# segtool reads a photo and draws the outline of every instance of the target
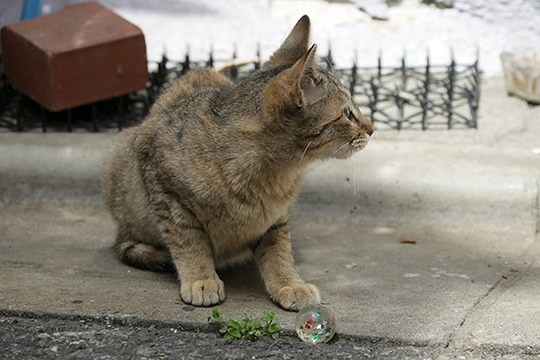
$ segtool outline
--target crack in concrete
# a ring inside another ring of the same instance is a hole
[[[449,335],[447,343],[445,347],[455,350],[463,350],[467,349],[467,344],[475,327],[482,318],[501,296],[516,285],[530,270],[536,261],[537,254],[540,254],[540,232],[537,227],[534,241],[523,252],[521,258],[524,264],[523,269],[519,270],[511,268],[504,272],[501,276],[473,306],[467,312],[455,332]],[[540,202],[537,186],[537,214]]]
[[[501,295],[514,286],[527,270],[528,268],[523,271],[512,269],[507,270],[487,291],[471,308],[465,315],[463,319],[454,333],[450,335],[446,347],[454,349],[462,349],[466,348],[466,344],[471,335],[471,333],[475,326]]]
[[[540,253],[540,178],[535,176],[536,194],[535,200],[536,228],[535,240],[523,252],[521,257],[525,265],[522,270],[508,269],[487,291],[471,308],[465,315],[454,333],[450,334],[447,343],[445,347],[457,350],[464,350],[475,326],[493,305],[503,294],[516,285],[521,278],[529,271],[535,262],[536,254]]]

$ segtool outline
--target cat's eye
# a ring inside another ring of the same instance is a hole
[[[345,107],[344,110],[344,115],[351,121],[355,120],[354,119],[354,116],[350,108],[349,107]]]
[[[310,79],[312,85],[314,86],[318,86],[323,83],[323,79],[314,75],[310,75],[309,79]]]

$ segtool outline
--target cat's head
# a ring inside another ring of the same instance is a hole
[[[336,74],[317,64],[315,56],[316,48],[315,44],[308,48],[310,29],[310,19],[304,15],[298,22],[279,49],[275,51],[268,62],[264,64],[263,69],[286,68],[269,81],[263,90],[263,117],[266,123],[273,130],[281,133],[295,143],[297,149],[305,159],[346,158],[365,147],[373,133],[373,126],[354,104],[349,91],[340,81]]]

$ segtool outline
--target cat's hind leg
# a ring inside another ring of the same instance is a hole
[[[123,229],[119,229],[115,245],[115,249],[121,261],[127,264],[138,268],[155,271],[164,272],[174,272],[174,266],[171,260],[169,251],[165,248],[160,247],[145,243],[140,241],[127,230]]]

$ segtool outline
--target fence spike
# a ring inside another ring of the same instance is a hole
[[[230,74],[233,80],[238,78],[238,68],[234,65],[231,67]],[[235,44],[234,43],[233,48],[232,58],[233,60],[237,59],[237,45]]]
[[[377,61],[377,74],[378,80],[380,80],[382,76],[382,51],[383,50],[379,49]]]
[[[447,97],[448,95],[447,101],[448,123],[448,129],[451,129],[453,125],[453,112],[454,114],[453,103],[454,96],[455,76],[456,72],[455,69],[456,65],[454,60],[453,51],[451,48],[451,62],[448,71],[448,76]]]
[[[207,62],[206,63],[206,67],[211,68],[215,67],[214,66],[214,60],[213,51],[214,53],[213,45],[211,45],[210,48],[209,53],[209,57]]]
[[[332,44],[328,43],[328,51],[326,59],[328,66],[331,71],[334,71],[334,65],[332,51],[331,45]]]
[[[261,48],[260,43],[257,43],[256,57],[257,59],[254,65],[255,69],[255,70],[259,70],[261,66],[262,61],[261,56]]]
[[[425,78],[423,84],[424,86],[421,103],[422,111],[422,130],[427,130],[428,126],[427,121],[428,105],[428,101],[430,82],[430,58],[429,49],[427,49],[426,60],[425,75],[424,73]]]
[[[358,61],[357,55],[357,51],[355,50],[353,58],[353,64],[351,70],[351,80],[349,86],[349,90],[354,101],[354,97],[356,93],[357,73],[357,59]]]
[[[406,59],[406,50],[404,50],[401,61],[401,84],[400,89],[402,90],[406,89],[407,82],[407,78]]]
[[[183,63],[182,64],[182,68],[180,74],[181,75],[183,75],[187,73],[191,68],[190,52],[190,48],[189,43],[186,48],[185,58]]]

